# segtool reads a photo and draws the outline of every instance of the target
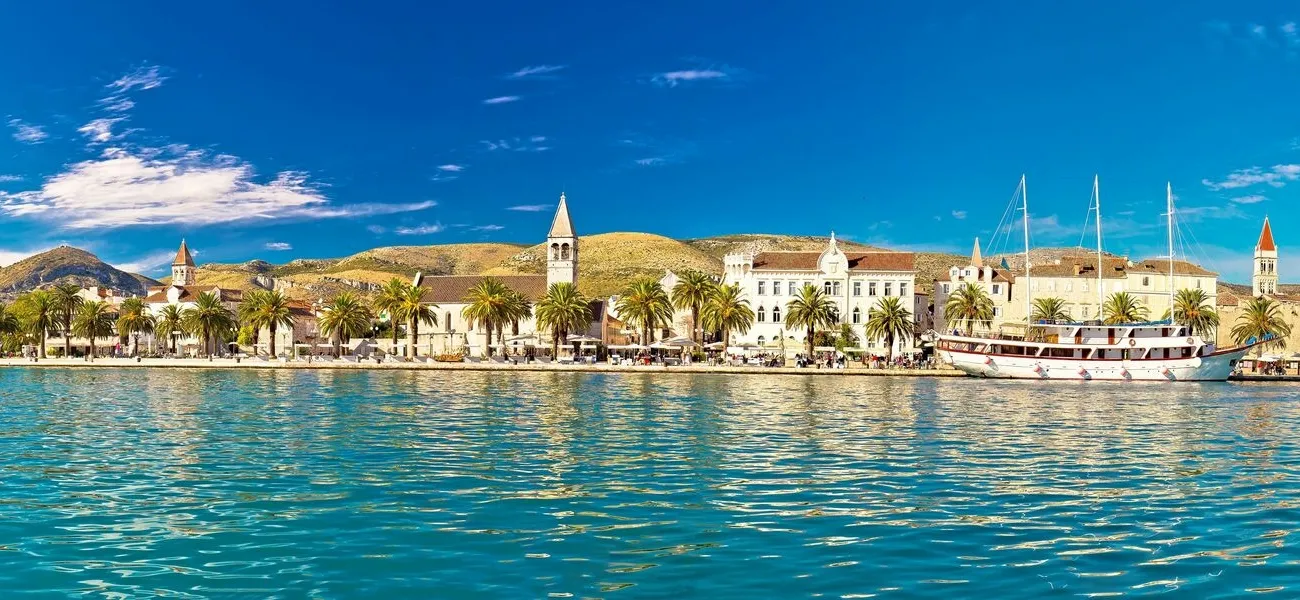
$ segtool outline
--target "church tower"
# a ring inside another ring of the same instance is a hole
[[[548,256],[547,265],[547,287],[555,283],[564,282],[576,284],[578,275],[578,240],[569,214],[565,195],[562,193],[547,239]]]
[[[182,240],[177,254],[172,264],[172,277],[171,284],[174,286],[189,286],[195,284],[195,271],[196,267],[190,252],[185,241]]]
[[[1278,255],[1267,216],[1264,221],[1262,231],[1254,253],[1254,267],[1252,281],[1252,294],[1255,296],[1276,294],[1278,277],[1276,271],[1276,266]]]

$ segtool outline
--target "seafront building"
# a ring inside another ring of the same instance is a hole
[[[871,339],[864,333],[869,311],[885,297],[898,297],[909,311],[914,308],[915,278],[914,255],[908,252],[873,251],[843,252],[832,233],[826,248],[820,252],[776,251],[730,254],[724,257],[723,284],[739,284],[755,313],[755,324],[747,334],[732,334],[732,346],[750,345],[771,348],[784,347],[789,355],[804,345],[806,332],[786,329],[784,318],[787,305],[804,285],[810,284],[822,290],[836,306],[838,322],[850,324],[859,339],[859,347],[865,351],[883,355],[890,351],[882,339]],[[915,351],[914,337],[907,340],[896,340],[892,349],[895,354]]]
[[[1054,259],[1044,264],[1030,264],[1027,290],[1023,271],[1016,273],[1004,267],[984,266],[977,238],[969,266],[950,268],[948,280],[935,282],[935,324],[951,330],[943,308],[949,298],[961,286],[968,283],[982,287],[993,301],[994,317],[991,328],[995,331],[1007,323],[1026,323],[1026,294],[1032,299],[1052,297],[1061,299],[1070,318],[1081,321],[1102,319],[1101,303],[1115,292],[1126,292],[1134,296],[1147,308],[1152,319],[1160,319],[1170,307],[1169,259],[1152,259],[1136,262],[1123,257],[1103,256],[1099,275],[1097,255],[1083,250]],[[1217,301],[1217,274],[1187,261],[1174,260],[1172,290],[1199,289],[1205,292],[1211,305]]]
[[[1233,343],[1231,336],[1232,326],[1243,313],[1250,298],[1263,296],[1277,303],[1283,320],[1290,326],[1293,334],[1284,338],[1284,347],[1269,349],[1269,353],[1280,354],[1289,359],[1300,350],[1300,284],[1279,284],[1279,250],[1274,240],[1270,220],[1266,217],[1259,237],[1254,249],[1251,289],[1247,291],[1243,286],[1229,286],[1218,298],[1217,307],[1221,324],[1218,333],[1218,344],[1224,346]]]
[[[182,240],[176,256],[171,266],[172,278],[168,285],[150,287],[144,301],[154,318],[159,318],[167,305],[177,305],[182,311],[196,306],[198,297],[201,293],[211,293],[217,296],[225,308],[236,312],[243,295],[243,290],[223,287],[216,285],[196,285],[196,266],[186,242]],[[175,337],[178,354],[195,354],[202,346],[201,340],[189,334]],[[171,341],[159,338],[158,343],[160,349],[165,345],[170,348]]]

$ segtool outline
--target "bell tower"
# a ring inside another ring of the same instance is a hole
[[[578,273],[578,240],[567,207],[566,195],[562,192],[558,205],[547,239],[547,286],[560,282],[577,283]]]
[[[1276,294],[1278,278],[1276,268],[1278,253],[1274,241],[1269,220],[1266,215],[1260,237],[1255,248],[1254,257],[1254,266],[1252,280],[1252,294],[1256,297],[1267,294]]]
[[[172,277],[171,284],[174,286],[189,286],[195,284],[195,271],[196,267],[190,252],[184,239],[181,242],[177,255],[172,264]]]

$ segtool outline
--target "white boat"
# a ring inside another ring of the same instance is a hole
[[[1079,322],[1038,322],[1026,324],[1021,335],[990,334],[985,336],[953,334],[937,335],[936,350],[941,360],[970,375],[993,378],[1090,381],[1226,381],[1234,371],[1238,362],[1254,346],[1272,342],[1269,338],[1226,349],[1220,349],[1171,320],[1125,324],[1105,324],[1099,321]],[[1173,305],[1173,200],[1171,187],[1167,187],[1167,213],[1169,226],[1170,296]],[[1020,189],[1025,225],[1025,289],[1029,291],[1028,212],[1022,175]],[[1095,179],[1093,191],[1097,213],[1099,277],[1102,270],[1100,202],[1097,183]],[[1026,315],[1032,312],[1030,294],[1026,293]],[[1102,287],[1099,279],[1098,309],[1102,304]]]

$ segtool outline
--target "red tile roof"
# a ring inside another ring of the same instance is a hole
[[[450,304],[463,303],[470,289],[483,280],[485,276],[423,276],[419,286],[424,289],[422,301],[438,304]],[[545,295],[547,287],[547,279],[545,275],[503,275],[505,276],[491,276],[513,290],[522,294],[530,300],[535,301],[540,299]]]
[[[859,252],[845,253],[848,260],[848,268],[852,271],[886,271],[909,272],[914,270],[914,254],[909,252]],[[759,253],[753,260],[753,270],[783,271],[817,270],[821,252],[773,251]]]
[[[195,266],[193,259],[185,241],[183,239],[177,253],[177,254],[171,266]]]
[[[1265,217],[1264,223],[1256,249],[1260,251],[1276,251],[1276,247],[1274,241],[1268,217]]]
[[[177,302],[193,302],[197,300],[198,295],[206,292],[219,291],[220,300],[224,302],[238,302],[242,300],[242,290],[236,289],[224,289],[214,285],[195,285],[191,286],[181,286],[181,292],[178,297]],[[170,287],[165,286],[161,287],[152,287],[148,289],[148,294],[144,301],[148,303],[163,303],[168,302],[168,291]]]

